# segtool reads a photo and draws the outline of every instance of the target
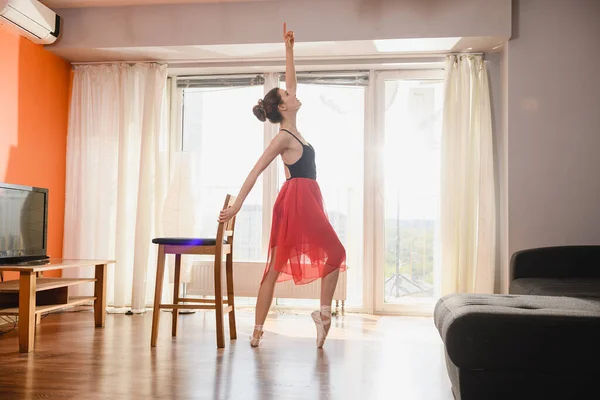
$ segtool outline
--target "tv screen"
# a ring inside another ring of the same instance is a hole
[[[48,193],[47,189],[0,183],[0,264],[15,263],[32,260],[46,259],[47,250],[47,231]]]

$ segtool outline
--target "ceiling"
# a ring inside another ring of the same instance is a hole
[[[217,61],[277,59],[283,57],[283,46],[279,43],[267,43],[263,44],[227,45],[149,47],[111,49],[107,48],[93,49],[69,49],[73,54],[60,54],[71,61],[89,61],[89,56],[94,56],[94,61],[123,60],[129,61],[148,60],[186,61],[193,60]],[[370,41],[363,41],[296,43],[295,50],[297,58],[333,58],[359,56],[369,56],[443,52],[453,48],[460,38],[442,38],[440,39],[413,39]],[[50,49],[59,53],[68,49]]]
[[[281,43],[266,43],[264,44],[227,45],[147,47],[131,48],[72,48],[48,47],[49,50],[72,62],[136,61],[165,61],[171,64],[191,62],[215,63],[234,62],[260,62],[280,60],[283,56]],[[354,58],[377,59],[409,56],[430,56],[462,51],[493,51],[504,42],[501,38],[490,37],[485,39],[469,38],[441,38],[330,42],[300,42],[295,45],[296,60],[342,60]]]
[[[77,44],[70,46],[49,46],[48,50],[72,62],[145,61],[156,61],[167,62],[171,65],[195,63],[222,65],[229,63],[265,64],[271,62],[280,64],[283,56],[281,43],[216,45],[156,46],[132,47],[119,46],[111,47],[93,47]],[[332,42],[328,41],[296,43],[296,57],[298,61],[306,63],[316,61],[349,61],[353,59],[363,59],[368,61],[385,60],[410,56],[422,57],[443,55],[449,52],[488,52],[497,50],[506,39],[498,37],[448,37],[440,38],[367,40]],[[111,7],[160,4],[256,2],[266,2],[275,0],[39,0],[51,8]],[[376,3],[382,0],[359,0]],[[296,0],[276,0],[291,2]],[[86,10],[70,10],[76,12]]]
[[[130,6],[137,5],[169,4],[198,3],[210,3],[233,2],[271,1],[273,0],[39,0],[51,9],[67,8],[96,7]]]

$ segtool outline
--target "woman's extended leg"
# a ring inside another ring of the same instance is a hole
[[[327,254],[327,263],[325,269],[325,276],[323,276],[321,283],[320,308],[319,312],[313,312],[312,317],[317,327],[317,347],[322,347],[331,326],[331,305],[338,280],[340,271],[340,266],[344,261],[346,256],[344,247],[336,236],[325,250]]]
[[[330,307],[332,303],[334,293],[336,288],[340,270],[340,265],[345,261],[346,255],[345,250],[338,237],[336,236],[328,240],[327,246],[324,249],[327,255],[327,260],[324,273],[321,284],[321,290],[320,301],[321,307]]]
[[[262,336],[263,326],[269,311],[273,298],[275,285],[280,273],[274,269],[275,249],[272,249],[273,256],[267,274],[265,275],[260,287],[257,298],[255,314],[255,326],[253,334],[253,339],[259,340]]]

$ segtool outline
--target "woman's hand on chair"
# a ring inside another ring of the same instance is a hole
[[[221,210],[218,221],[220,223],[224,223],[228,221],[234,217],[239,211],[238,207],[234,205],[234,206],[228,208],[223,210]]]

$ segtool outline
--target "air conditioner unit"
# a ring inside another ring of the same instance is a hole
[[[0,0],[0,25],[4,26],[15,31],[19,34],[38,44],[49,44],[54,43],[60,34],[61,22],[61,17],[43,4],[36,0]]]

